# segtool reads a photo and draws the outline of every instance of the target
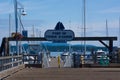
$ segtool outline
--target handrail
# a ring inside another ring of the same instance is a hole
[[[27,64],[42,64],[42,54],[40,57],[39,55],[40,59],[41,60],[38,59],[38,54],[24,54],[23,57],[23,63],[26,64],[26,63],[24,62],[29,62]]]
[[[10,56],[0,57],[0,71],[1,71],[14,67],[19,65],[22,64],[22,55],[18,55],[20,56]]]
[[[22,57],[22,55],[18,55],[20,56],[10,56],[0,57],[0,61],[2,59],[8,59],[14,57],[12,58]]]

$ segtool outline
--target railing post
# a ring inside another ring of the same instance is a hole
[[[22,61],[24,65],[24,53],[22,56]]]

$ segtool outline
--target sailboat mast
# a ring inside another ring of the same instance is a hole
[[[84,5],[83,9],[84,7],[83,15],[84,27],[84,37],[86,37],[86,0],[83,0],[83,5]],[[84,41],[84,56],[86,53],[86,41]]]
[[[33,30],[32,28],[33,32],[33,37],[35,37],[34,26],[33,24]]]
[[[106,36],[108,37],[109,36],[108,31],[108,22],[106,18]]]
[[[11,14],[9,14],[9,38],[11,35]]]
[[[108,28],[108,20],[106,18],[106,37],[110,36],[109,35]],[[109,41],[106,41],[107,45],[109,45]]]
[[[119,47],[120,45],[120,16],[119,18]]]

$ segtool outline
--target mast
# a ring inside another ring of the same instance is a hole
[[[108,20],[106,18],[106,37],[110,36],[109,35],[108,28]],[[109,45],[109,41],[106,41],[106,44]]]
[[[33,37],[35,37],[34,26],[33,24],[33,30],[32,28],[33,32]]]
[[[83,19],[84,23],[83,21],[84,25],[84,37],[86,37],[86,0],[83,0],[84,7],[82,8],[84,8],[83,15]],[[86,53],[86,41],[84,41],[84,57]]]
[[[119,48],[120,46],[120,16],[119,18]]]
[[[9,38],[11,35],[11,14],[9,14]]]
[[[69,42],[69,55],[71,52],[71,42]],[[69,21],[69,29],[71,29],[71,18]]]
[[[110,36],[109,35],[108,30],[108,22],[106,18],[106,37]]]

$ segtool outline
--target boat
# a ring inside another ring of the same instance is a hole
[[[97,63],[99,63],[101,59],[104,59],[105,60],[110,58],[108,57],[106,52],[102,50],[98,50],[94,53],[96,54]]]

